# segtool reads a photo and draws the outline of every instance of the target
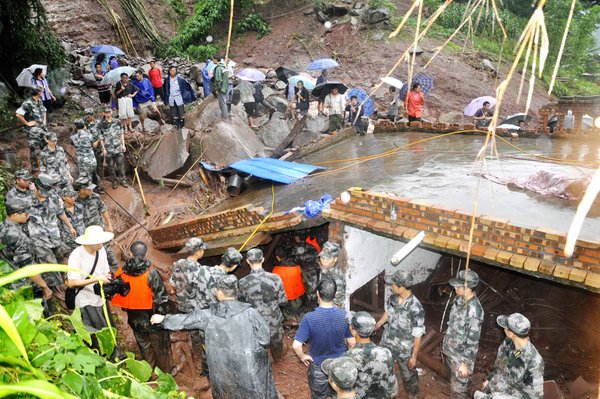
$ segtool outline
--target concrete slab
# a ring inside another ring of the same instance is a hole
[[[185,128],[178,131],[174,125],[163,125],[158,133],[162,136],[157,143],[150,146],[144,155],[142,166],[143,169],[152,179],[157,180],[175,171],[183,166],[189,155],[188,149],[189,147],[189,130]]]

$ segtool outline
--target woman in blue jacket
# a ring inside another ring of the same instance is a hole
[[[169,75],[165,78],[163,86],[164,90],[164,102],[170,106],[171,114],[175,124],[179,128],[183,128],[185,124],[185,113],[184,104],[188,104],[194,102],[197,98],[196,94],[189,83],[182,77],[177,74],[177,69],[174,65],[169,68]]]

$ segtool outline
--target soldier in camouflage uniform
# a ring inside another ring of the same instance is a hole
[[[113,232],[113,227],[107,206],[99,195],[93,191],[96,187],[96,185],[80,178],[77,178],[76,185],[79,189],[79,194],[75,201],[83,206],[84,222],[86,228],[93,225],[102,226],[106,231]],[[118,265],[118,260],[108,241],[104,246],[107,254],[107,258],[110,266],[111,272],[116,272]]]
[[[205,251],[208,247],[201,238],[195,237],[187,241],[183,250],[188,254],[187,258],[178,260],[174,263],[170,283],[175,290],[178,300],[180,313],[190,313],[197,309],[205,309],[209,307],[211,302],[208,293],[208,283],[210,280],[210,268],[207,266],[200,265],[199,261],[203,256]],[[208,368],[205,348],[204,345],[204,332],[201,330],[191,330],[189,333],[192,346],[194,353],[200,356],[200,367],[199,371],[201,375],[208,376]]]
[[[122,127],[119,121],[113,120],[111,107],[107,107],[104,111],[104,119],[99,123],[99,128],[104,138],[104,146],[106,150],[106,156],[109,173],[109,179],[112,183],[113,190],[117,188],[119,183],[124,187],[129,187],[125,173],[125,166],[124,153],[126,149]]]
[[[84,119],[85,129],[92,135],[93,141],[93,146],[94,156],[96,160],[96,167],[92,182],[96,184],[99,192],[103,191],[103,186],[102,179],[104,179],[104,163],[107,153],[105,146],[103,133],[99,126],[99,122],[96,121],[94,115],[94,109],[89,108],[85,110],[85,121]]]
[[[456,277],[449,280],[449,284],[454,288],[457,296],[454,300],[450,313],[442,349],[450,379],[451,398],[467,398],[468,384],[474,368],[484,316],[484,311],[474,291],[479,282],[479,276],[474,272],[461,270]]]
[[[492,372],[487,378],[483,385],[483,392],[478,391],[474,394],[476,399],[492,399],[501,394],[514,399],[542,399],[544,395],[543,385],[544,381],[544,362],[537,350],[530,341],[528,335],[532,324],[523,314],[515,313],[510,315],[502,315],[497,317],[497,324],[504,329],[506,338],[499,348],[497,358]]]
[[[270,347],[273,358],[276,361],[280,360],[283,354],[283,316],[280,307],[285,306],[288,301],[284,289],[282,280],[278,275],[267,272],[262,268],[264,261],[263,252],[259,249],[255,248],[248,251],[246,259],[251,269],[250,274],[246,276],[239,281],[239,300],[250,304],[258,311],[269,326],[271,336]]]
[[[19,208],[29,210],[35,201],[35,196],[34,191],[35,187],[31,181],[32,177],[28,171],[24,169],[20,169],[15,174],[15,186],[10,189],[6,195],[6,203],[10,202],[14,204],[19,204]]]
[[[330,385],[336,394],[335,398],[357,399],[361,398],[357,393],[355,389],[359,372],[357,363],[350,357],[343,356],[338,358],[328,359],[322,363],[321,368],[327,376]]]
[[[398,389],[398,382],[394,372],[394,359],[392,354],[389,349],[378,346],[372,342],[370,338],[374,331],[376,326],[375,319],[367,312],[361,311],[354,314],[351,321],[350,330],[356,341],[356,345],[345,354],[350,357],[355,361],[358,368],[358,377],[355,386],[356,393],[359,398],[368,399],[387,399],[396,397]]]
[[[83,120],[79,119],[75,121],[75,127],[77,128],[77,132],[70,137],[70,139],[76,150],[77,160],[79,171],[78,178],[92,183],[96,177],[96,171],[97,163],[94,153],[95,143],[93,135],[86,129]],[[98,187],[98,191],[102,191],[101,186],[95,185]]]
[[[33,243],[25,231],[29,215],[27,210],[22,207],[23,203],[12,204],[8,201],[5,206],[7,215],[6,219],[0,224],[0,241],[3,246],[1,251],[3,259],[15,270],[35,263]],[[53,293],[44,280],[41,275],[37,275],[29,278],[42,289],[43,299],[48,300],[52,297]],[[16,289],[30,284],[26,279],[10,284],[12,289]]]
[[[305,291],[306,300],[305,307],[311,309],[318,305],[317,296],[317,287],[319,280],[320,265],[319,256],[318,243],[311,241],[304,234],[293,236],[296,244],[296,262],[300,265],[302,272],[302,278],[306,292]]]
[[[47,132],[46,127],[46,110],[41,99],[43,88],[36,86],[31,89],[31,97],[25,100],[16,112],[17,119],[22,123],[27,134],[30,153],[30,162],[32,170],[37,171],[39,166],[39,156],[46,144],[45,137]]]
[[[425,313],[422,305],[409,288],[413,285],[413,279],[411,274],[404,270],[396,270],[391,274],[386,275],[385,279],[391,290],[391,294],[387,301],[384,313],[378,322],[376,328],[384,326],[384,333],[380,344],[391,351],[399,366],[400,374],[404,384],[404,390],[410,399],[417,399],[419,394],[418,373],[416,368],[418,352],[420,348],[421,340],[425,332]]]
[[[40,153],[40,173],[45,173],[51,176],[56,182],[57,187],[63,188],[70,184],[71,180],[66,154],[63,148],[57,144],[58,138],[55,132],[49,132],[46,137],[47,147]]]
[[[207,286],[211,301],[211,303],[217,303],[216,292],[216,287],[219,280],[229,274],[234,272],[241,263],[243,259],[241,253],[232,247],[228,247],[222,257],[221,262],[219,265],[210,268],[210,278]]]
[[[78,236],[83,235],[85,231],[84,214],[83,204],[76,202],[77,192],[73,189],[71,185],[68,185],[61,190],[61,196],[63,201],[65,214],[71,223],[71,224],[76,231]],[[67,254],[70,253],[79,246],[71,235],[69,231],[64,224],[61,224],[61,238]]]
[[[321,268],[320,271],[320,281],[326,278],[333,279],[336,283],[337,289],[333,304],[341,308],[345,308],[346,292],[346,278],[344,273],[338,264],[338,256],[340,248],[339,244],[329,241],[324,243],[322,250],[319,254]]]

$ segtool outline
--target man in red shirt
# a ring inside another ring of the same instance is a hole
[[[161,96],[160,97],[162,101],[164,99],[163,90],[163,83],[162,72],[160,68],[156,66],[155,61],[150,61],[150,69],[148,73],[150,80],[154,90],[155,97]]]
[[[407,108],[408,114],[409,123],[415,121],[421,121],[423,105],[424,103],[424,96],[419,83],[414,83],[411,90],[409,91],[405,100],[405,104]]]

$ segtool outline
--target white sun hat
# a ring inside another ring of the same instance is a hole
[[[93,225],[88,227],[87,227],[83,235],[76,238],[75,241],[77,244],[84,245],[88,245],[103,244],[113,239],[115,234],[111,232],[106,232],[101,226]]]

